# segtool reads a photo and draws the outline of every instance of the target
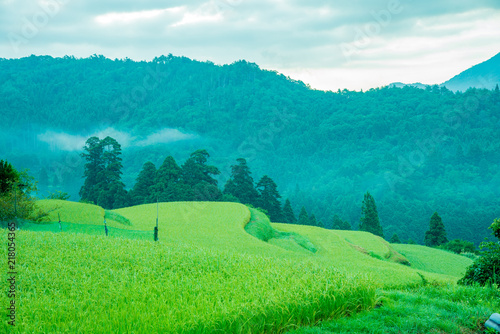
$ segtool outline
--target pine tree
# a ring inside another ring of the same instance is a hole
[[[268,212],[269,217],[272,222],[283,222],[283,214],[281,208],[281,204],[279,200],[281,196],[277,190],[277,186],[273,180],[268,176],[264,175],[257,184],[257,189],[259,193],[259,207],[260,207]]]
[[[283,207],[283,214],[284,222],[290,224],[295,224],[297,223],[297,219],[295,216],[292,208],[289,199],[286,199],[285,203]]]
[[[105,182],[111,184],[113,184],[117,182],[121,182],[122,169],[121,146],[114,138],[108,136],[101,141],[102,151],[102,159],[104,164]]]
[[[309,224],[312,226],[318,226],[318,223],[314,214],[311,214],[309,217]]]
[[[224,194],[228,194],[233,196],[237,198],[242,203],[246,204],[250,204],[254,206],[258,206],[259,196],[257,191],[254,186],[254,181],[252,177],[249,168],[245,159],[240,158],[236,160],[239,164],[231,166],[232,173],[230,178],[227,182],[224,188]]]
[[[130,193],[131,200],[133,205],[138,205],[142,204],[151,203],[150,199],[153,194],[156,176],[156,168],[153,163],[148,161],[143,166],[137,178],[134,186]]]
[[[335,214],[332,220],[332,229],[337,230],[350,230],[352,229],[350,223],[341,219],[338,215]]]
[[[164,160],[162,164],[156,172],[151,194],[149,195],[148,202],[152,203],[157,201],[164,202],[168,202],[182,200],[191,198],[184,198],[184,194],[181,193],[181,166],[180,168],[172,156],[167,156]]]
[[[190,157],[182,166],[181,177],[183,182],[193,187],[197,184],[203,182],[214,185],[217,185],[217,180],[211,176],[219,175],[220,171],[214,166],[208,165],[206,164],[210,155],[206,150],[202,149],[191,153]]]
[[[297,223],[297,224],[302,225],[310,225],[309,217],[307,212],[304,206],[301,209]]]
[[[362,205],[362,213],[360,227],[359,226],[360,231],[364,231],[369,232],[384,238],[383,233],[382,227],[381,227],[376,206],[374,199],[368,191],[364,196],[364,199]]]
[[[9,162],[0,159],[0,196],[5,194],[11,190],[14,184],[19,181],[20,175],[13,167]]]
[[[446,231],[443,223],[441,217],[435,211],[430,220],[430,226],[428,231],[426,231],[424,241],[425,245],[431,247],[435,247],[443,244],[448,242],[446,235]]]
[[[125,185],[121,180],[122,170],[121,145],[113,138],[108,136],[99,143],[102,147],[102,159],[104,169],[98,173],[97,177],[98,179],[97,187],[99,194],[97,200],[97,204],[107,209],[114,209],[127,206],[129,204],[128,195],[125,189]]]
[[[108,209],[123,207],[128,205],[128,195],[125,189],[125,186],[121,180],[122,171],[121,146],[116,140],[108,136],[102,140],[97,137],[92,137],[87,140],[83,150],[86,151],[80,155],[86,160],[84,172],[85,181],[80,191],[81,198]]]
[[[103,148],[100,139],[94,136],[88,139],[84,147],[85,152],[80,155],[86,160],[84,167],[84,175],[85,179],[84,184],[81,188],[79,194],[82,200],[88,201],[96,204],[97,202],[98,193],[97,184],[99,183],[98,176],[100,172],[104,170],[103,153]]]
[[[182,165],[181,172],[181,183],[179,189],[185,200],[198,201],[220,201],[222,198],[222,193],[217,186],[217,180],[212,177],[221,174],[217,167],[206,164],[209,156],[210,156],[206,150],[197,150],[191,154],[189,159]]]

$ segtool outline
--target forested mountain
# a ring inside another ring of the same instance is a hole
[[[440,86],[444,86],[453,91],[465,91],[471,87],[490,89],[494,89],[500,82],[500,53],[488,60],[474,66],[464,71],[445,82]]]
[[[358,228],[364,194],[369,191],[375,200],[385,236],[396,234],[404,241],[410,238],[422,243],[432,214],[438,211],[450,239],[462,238],[476,242],[482,241],[492,220],[500,215],[500,91],[471,89],[459,94],[437,86],[421,89],[410,87],[372,89],[366,92],[341,91],[327,92],[310,89],[307,85],[244,61],[222,66],[170,55],[157,58],[150,62],[135,62],[131,60],[112,60],[99,56],[82,59],[39,56],[0,61],[0,158],[9,160],[17,169],[30,168],[32,174],[39,177],[43,189],[69,191],[77,201],[77,193],[83,183],[83,164],[81,156],[85,140],[92,135],[107,133],[116,138],[123,148],[123,180],[128,188],[132,187],[144,163],[151,161],[158,170],[167,155],[184,162],[195,149],[207,149],[213,165],[220,169],[219,188],[224,185],[237,158],[245,158],[256,180],[267,174],[275,181],[283,200],[289,197],[297,217],[301,206],[328,226],[335,215]]]
[[[454,92],[459,91],[464,92],[470,88],[484,89],[493,90],[500,82],[500,53],[488,60],[474,66],[464,71],[443,83],[438,86],[445,87]],[[419,83],[407,84],[399,82],[395,82],[388,86],[393,87],[402,88],[406,86],[410,86],[425,89],[430,85]]]

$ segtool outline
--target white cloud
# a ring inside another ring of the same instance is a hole
[[[38,135],[38,140],[46,143],[50,145],[51,149],[56,150],[69,151],[73,151],[82,150],[83,147],[87,138],[82,136],[74,135],[70,135],[66,133],[49,131],[47,131]]]
[[[136,146],[147,146],[156,144],[160,144],[169,143],[177,141],[191,139],[196,137],[194,135],[190,134],[183,133],[177,129],[165,128],[146,137],[145,139],[137,141],[133,144]]]
[[[191,11],[185,12],[181,20],[170,25],[172,27],[177,27],[185,25],[195,25],[201,23],[210,23],[221,22],[223,19],[223,9],[214,2],[210,2],[204,4],[195,10]]]
[[[151,19],[156,18],[166,13],[171,13],[175,14],[183,11],[185,7],[173,7],[175,8],[160,9],[148,10],[132,12],[113,12],[101,15],[95,16],[95,22],[103,25],[107,25],[115,23],[124,23],[129,24],[134,23],[138,21]]]
[[[123,148],[138,146],[142,147],[157,144],[163,144],[196,138],[196,136],[192,134],[186,134],[176,129],[166,128],[151,134],[144,139],[138,138],[130,135],[129,133],[117,130],[113,128],[108,128],[86,135],[69,134],[64,132],[48,131],[42,133],[37,136],[38,140],[46,143],[50,145],[51,149],[65,151],[81,151],[84,146],[87,139],[93,136],[103,139],[107,136],[114,138],[121,146]]]

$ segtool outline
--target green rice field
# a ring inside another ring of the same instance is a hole
[[[50,212],[49,221],[43,224],[28,224],[16,233],[17,293],[17,323],[14,328],[2,319],[2,330],[18,333],[280,333],[323,324],[377,309],[383,302],[386,289],[414,289],[425,284],[436,286],[452,286],[473,261],[465,257],[417,245],[393,245],[366,232],[324,230],[316,227],[270,223],[266,216],[259,211],[236,203],[204,202],[185,202],[150,204],[109,211],[93,205],[45,199],[39,205]],[[159,242],[152,241],[158,211]],[[104,218],[108,227],[109,237],[104,236]],[[6,306],[9,301],[3,293],[0,302]],[[7,249],[3,247],[0,251],[5,259]],[[61,232],[58,222],[60,216],[63,228]],[[8,272],[4,262],[4,273]]]

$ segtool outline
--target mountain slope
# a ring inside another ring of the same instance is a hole
[[[412,239],[421,243],[433,212],[438,211],[447,229],[449,239],[464,238],[479,243],[489,234],[487,228],[500,213],[498,203],[500,184],[500,142],[497,130],[500,126],[500,93],[474,89],[458,95],[438,86],[423,90],[411,87],[374,89],[366,92],[327,92],[312,90],[302,83],[244,61],[222,66],[169,55],[150,62],[135,62],[128,60],[112,60],[97,56],[88,59],[36,57],[0,61],[0,158],[9,160],[19,171],[27,167],[35,177],[46,175],[40,185],[42,197],[50,190],[68,191],[76,201],[83,177],[82,144],[89,135],[112,135],[123,145],[123,179],[128,188],[132,187],[143,164],[149,160],[158,167],[169,154],[181,165],[197,149],[208,149],[211,163],[220,169],[219,187],[223,187],[237,158],[245,157],[256,181],[265,173],[275,181],[282,196],[291,200],[296,214],[303,205],[328,227],[335,213],[356,227],[359,221],[363,196],[368,191],[374,195],[385,235],[398,234],[402,241]]]
[[[470,88],[482,88],[491,90],[500,84],[500,53],[499,53],[488,60],[474,66],[464,71],[440,85],[454,91],[465,91]]]

